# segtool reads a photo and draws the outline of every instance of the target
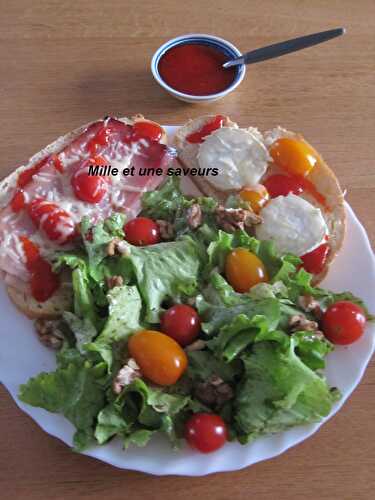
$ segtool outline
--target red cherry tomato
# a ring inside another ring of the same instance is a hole
[[[225,423],[219,415],[206,413],[196,413],[185,423],[185,438],[190,445],[192,447],[203,453],[209,453],[217,450],[223,446],[227,440],[228,436],[227,428]]]
[[[151,219],[144,217],[138,217],[125,224],[124,228],[126,240],[130,243],[136,246],[140,246],[151,245],[160,242],[160,233],[159,226]]]
[[[87,169],[78,170],[71,178],[71,183],[75,196],[82,201],[93,204],[101,201],[105,195],[108,189],[108,184],[104,177],[95,175],[89,175]]]
[[[141,138],[145,138],[156,141],[160,140],[163,134],[162,128],[158,124],[150,122],[144,121],[138,121],[133,126],[133,138],[136,139]]]
[[[30,217],[36,226],[43,231],[50,240],[55,241],[59,244],[63,244],[74,238],[76,234],[75,226],[74,222],[69,213],[62,209],[57,205],[40,198],[37,198],[28,205],[28,212]]]
[[[322,320],[323,331],[328,340],[335,344],[345,345],[353,343],[361,337],[364,331],[366,323],[366,318],[363,309],[359,306],[349,301],[340,301],[331,305],[324,314]]]
[[[278,196],[286,196],[291,193],[298,195],[302,193],[304,189],[301,181],[297,177],[293,177],[281,174],[274,174],[267,178],[263,183],[272,199]]]
[[[323,269],[327,259],[330,249],[328,244],[324,243],[312,251],[300,257],[302,258],[303,264],[303,268],[308,272],[314,274],[319,274]]]
[[[168,309],[163,315],[161,321],[161,330],[170,337],[177,341],[181,346],[185,346],[191,343],[199,335],[201,323],[200,319],[195,309],[187,305],[179,304]]]

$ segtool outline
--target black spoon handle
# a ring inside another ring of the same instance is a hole
[[[251,64],[274,58],[293,52],[312,46],[319,44],[344,34],[346,30],[343,28],[336,29],[325,31],[304,36],[274,44],[253,50],[242,55],[242,56],[227,62],[222,65],[226,68],[240,64]]]

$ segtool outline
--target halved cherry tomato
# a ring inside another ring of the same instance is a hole
[[[59,276],[52,271],[52,267],[50,263],[42,257],[40,255],[38,246],[27,237],[21,235],[19,238],[22,243],[23,249],[26,259],[26,266],[31,274],[30,284],[32,297],[39,302],[43,302],[49,299],[58,288],[60,284]]]
[[[133,138],[135,139],[142,138],[146,138],[151,140],[158,141],[161,139],[163,133],[162,129],[158,124],[145,121],[137,121],[133,126]]]
[[[145,377],[157,384],[162,385],[174,385],[187,368],[188,361],[185,353],[177,342],[165,334],[156,331],[148,330],[143,330],[136,333],[130,337],[128,344],[129,353],[136,361]]]
[[[85,202],[92,204],[100,202],[108,191],[108,184],[103,176],[94,175],[90,175],[86,169],[80,169],[73,175],[71,179],[71,183],[75,196],[79,199]]]
[[[268,191],[264,185],[259,184],[251,187],[246,187],[240,191],[239,195],[241,199],[248,202],[251,208],[257,215],[270,198]]]
[[[168,309],[163,315],[161,319],[161,330],[170,337],[177,341],[181,346],[185,346],[191,343],[199,335],[201,323],[197,312],[190,306],[182,304],[177,304]]]
[[[219,415],[206,413],[196,413],[185,423],[185,438],[192,448],[194,448],[203,453],[209,453],[217,450],[224,445],[228,438],[228,433],[226,425],[222,418]]]
[[[322,271],[327,260],[329,254],[330,248],[328,244],[324,243],[312,251],[300,257],[303,262],[303,268],[308,272],[314,274],[318,274]]]
[[[264,184],[271,198],[274,198],[280,196],[286,196],[291,193],[297,195],[301,194],[304,190],[304,188],[300,181],[299,177],[293,177],[281,174],[274,174],[267,178],[264,182]]]
[[[277,140],[270,146],[270,153],[275,164],[284,170],[294,175],[307,176],[318,161],[317,154],[311,146],[300,140],[293,138],[284,137]]]
[[[236,291],[242,293],[248,292],[251,287],[261,282],[268,282],[268,274],[262,262],[255,254],[244,248],[236,248],[228,254],[225,264],[225,274],[228,281],[234,289]]]
[[[25,206],[26,205],[24,193],[22,189],[18,189],[15,193],[10,203],[11,208],[13,212],[17,213],[21,211]]]
[[[349,301],[339,301],[330,306],[323,315],[322,320],[323,333],[332,343],[336,344],[345,345],[353,343],[361,337],[364,331],[366,324],[366,317],[362,308],[356,304]]]
[[[75,225],[73,220],[69,213],[62,209],[54,203],[49,202],[41,198],[37,198],[28,205],[28,212],[30,217],[36,226],[42,230],[50,240],[55,241],[59,244],[63,244],[73,239],[76,235]]]
[[[50,298],[59,287],[60,283],[59,276],[52,271],[52,267],[50,263],[46,260],[40,257],[34,263],[32,267],[31,282],[30,280],[31,291],[33,298],[39,302],[44,302]]]
[[[124,227],[125,235],[126,240],[130,243],[136,246],[143,246],[155,244],[160,242],[160,230],[158,225],[151,219],[144,217],[138,217],[126,223]]]

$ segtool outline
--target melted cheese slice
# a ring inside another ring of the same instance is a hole
[[[256,237],[261,240],[273,240],[281,253],[291,253],[298,256],[301,256],[317,248],[325,239],[325,237],[328,233],[328,229],[320,209],[315,207],[304,199],[293,194],[286,196],[280,196],[273,199],[262,209],[260,215],[264,221],[256,227]]]
[[[207,181],[216,188],[223,191],[240,189],[245,186],[249,186],[257,184],[266,171],[270,157],[260,132],[256,129],[251,128],[246,129],[223,127],[210,134],[200,146],[198,154],[198,161],[201,168],[217,168],[219,172],[217,176],[209,174],[207,177]]]

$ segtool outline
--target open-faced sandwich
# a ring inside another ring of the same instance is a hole
[[[256,129],[243,129],[221,116],[196,119],[178,130],[175,141],[179,156],[174,164],[171,149],[164,145],[165,133],[159,125],[139,117],[131,120],[109,118],[89,124],[49,146],[2,183],[0,224],[1,254],[0,263],[11,298],[24,313],[36,318],[35,327],[42,343],[58,350],[56,371],[37,375],[21,387],[19,397],[24,402],[63,415],[75,425],[74,446],[77,451],[119,437],[126,448],[130,444],[144,446],[155,433],[164,433],[175,446],[183,436],[194,448],[205,453],[219,449],[228,439],[243,443],[299,425],[316,422],[328,415],[341,392],[328,385],[323,373],[326,357],[336,344],[348,344],[360,338],[370,317],[365,305],[349,292],[335,293],[316,286],[342,243],[345,224],[343,197],[336,178],[317,153],[303,138],[279,128],[262,136]],[[181,191],[178,177],[185,168],[205,196],[189,197]],[[121,175],[93,175],[88,174],[92,165],[119,168]],[[142,175],[143,167],[159,168],[161,175]],[[134,175],[123,175],[123,170],[134,168]]]
[[[72,297],[70,276],[64,273],[58,276],[51,269],[51,259],[56,251],[75,247],[82,217],[87,216],[93,224],[115,212],[125,213],[131,218],[136,216],[140,210],[142,193],[156,188],[163,180],[164,176],[140,175],[139,168],[158,167],[165,172],[170,162],[171,156],[165,144],[167,138],[164,129],[158,124],[138,115],[131,119],[123,118],[117,119],[109,117],[85,125],[61,137],[32,157],[26,165],[18,168],[0,184],[0,270],[8,287],[8,293],[17,306],[29,317],[54,317],[70,306]],[[89,175],[89,165],[99,167],[110,166],[109,175]],[[123,175],[124,167],[129,169],[128,175]],[[117,175],[111,175],[117,167]]]
[[[178,150],[180,162],[188,168],[205,171],[205,176],[195,175],[191,177],[201,192],[225,203],[229,196],[237,196],[239,204],[259,215],[258,223],[255,228],[255,235],[262,240],[273,240],[281,252],[290,252],[302,258],[306,270],[313,274],[315,284],[322,280],[343,242],[345,227],[344,197],[336,176],[316,150],[300,135],[279,127],[264,133],[253,127],[241,128],[227,117],[219,115],[201,117],[190,121],[178,130],[175,137],[175,144]]]

